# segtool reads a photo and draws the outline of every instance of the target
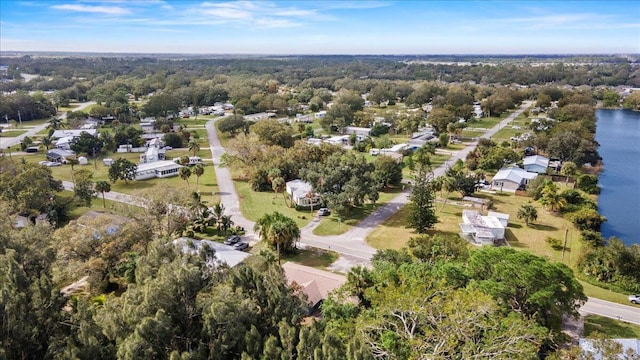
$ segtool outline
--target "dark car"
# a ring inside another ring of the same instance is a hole
[[[224,241],[224,244],[228,245],[232,245],[236,244],[241,241],[241,240],[240,236],[234,235],[232,235]]]
[[[318,211],[318,216],[327,216],[331,214],[330,210],[327,208],[320,208]]]
[[[235,250],[239,250],[241,251],[248,248],[249,246],[249,244],[245,242],[239,242],[235,244],[234,247]]]

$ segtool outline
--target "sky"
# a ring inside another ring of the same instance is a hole
[[[40,0],[22,1],[0,0],[0,51],[49,51],[145,53],[244,54],[619,54],[640,53],[640,0],[621,1],[462,1],[383,1],[355,0],[333,1],[255,1],[85,0]]]

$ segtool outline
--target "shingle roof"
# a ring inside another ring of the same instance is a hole
[[[288,282],[297,284],[301,287],[301,291],[307,295],[309,301],[313,306],[321,300],[327,297],[330,292],[338,288],[346,282],[346,277],[336,274],[297,264],[291,262],[287,262],[282,267]]]

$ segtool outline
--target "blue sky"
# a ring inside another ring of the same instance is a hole
[[[72,51],[95,52],[267,54],[558,54],[581,53],[640,53],[640,1],[366,1],[191,1],[145,0],[20,1],[0,0],[0,51]]]

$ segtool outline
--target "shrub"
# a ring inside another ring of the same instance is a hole
[[[571,215],[571,220],[578,229],[583,231],[588,230],[599,232],[602,223],[606,221],[606,218],[600,215],[597,210],[589,208],[583,208],[576,212]]]
[[[600,189],[598,186],[598,178],[594,175],[585,174],[578,177],[576,183],[576,187],[581,190],[585,191],[586,193],[593,194],[600,194]]]
[[[552,249],[557,250],[562,250],[563,246],[561,240],[559,239],[548,237],[544,240],[551,246]]]

